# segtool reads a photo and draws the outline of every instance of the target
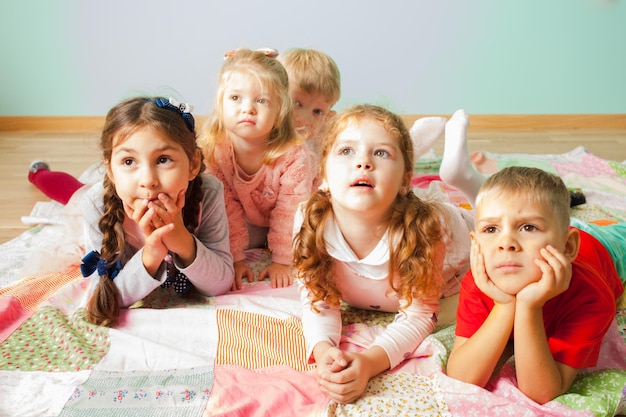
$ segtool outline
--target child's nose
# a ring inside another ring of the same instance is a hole
[[[158,183],[158,178],[155,172],[151,169],[146,169],[142,170],[140,180],[140,186],[144,187],[145,188],[154,188]]]
[[[500,250],[511,251],[515,251],[519,249],[519,245],[517,241],[514,237],[507,233],[502,233],[499,244],[499,248]]]
[[[294,112],[294,121],[297,126],[303,126],[310,127],[313,123],[313,117],[309,117],[307,114],[303,114],[305,113],[301,111],[299,112]]]
[[[242,110],[247,113],[254,113],[255,111],[255,107],[252,101],[250,100],[243,100],[242,103]]]
[[[366,156],[362,156],[357,159],[357,166],[356,164],[357,169],[366,169],[368,170],[372,168],[372,164],[370,160]]]

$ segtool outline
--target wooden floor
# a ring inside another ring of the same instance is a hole
[[[29,214],[36,201],[48,201],[47,197],[28,182],[27,175],[30,162],[37,159],[45,159],[53,169],[64,170],[78,177],[89,166],[100,159],[99,142],[99,132],[95,131],[80,132],[8,131],[0,131],[0,183],[2,192],[0,196],[0,245],[25,231],[28,227],[21,222],[21,217]],[[570,130],[500,131],[494,130],[482,131],[472,131],[470,126],[469,139],[469,148],[471,152],[479,150],[500,153],[529,153],[533,154],[562,153],[582,145],[598,156],[620,162],[626,160],[626,130]],[[435,151],[440,155],[443,148],[442,140],[435,145]]]

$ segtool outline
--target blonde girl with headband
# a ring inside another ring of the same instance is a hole
[[[140,300],[160,286],[173,288],[175,292],[184,294],[193,287],[203,295],[212,296],[223,294],[231,288],[234,274],[229,246],[228,228],[221,182],[209,174],[201,173],[204,169],[201,152],[197,145],[193,119],[189,105],[171,99],[138,97],[122,101],[108,112],[101,138],[103,161],[106,171],[103,181],[92,186],[85,195],[84,213],[87,254],[81,267],[84,276],[92,276],[94,289],[86,305],[86,317],[92,323],[105,326],[117,325],[121,307],[127,307]]]
[[[269,278],[273,287],[283,287],[291,284],[292,241],[293,219],[297,206],[310,195],[315,174],[310,154],[302,139],[296,135],[291,116],[291,101],[288,91],[288,76],[283,66],[276,58],[277,52],[273,50],[258,50],[239,49],[228,53],[219,74],[217,93],[213,112],[201,136],[209,171],[224,183],[225,200],[230,230],[231,251],[234,259],[235,277],[233,289],[241,289],[244,276],[250,282],[255,279],[253,270],[245,263],[245,249],[267,247],[271,252],[272,260],[270,265],[259,273],[258,280]]]
[[[413,169],[413,147],[411,137],[400,117],[378,106],[360,105],[341,112],[331,121],[322,137],[320,176],[323,184],[298,211],[295,223],[294,258],[302,305],[302,320],[309,361],[317,363],[318,385],[329,398],[339,403],[350,403],[363,394],[370,378],[395,367],[411,356],[427,335],[435,329],[438,319],[440,297],[456,285],[456,277],[468,270],[470,218],[467,211],[448,204],[422,200],[412,192],[410,185]],[[357,308],[398,313],[394,321],[362,352],[341,351],[341,301]]]

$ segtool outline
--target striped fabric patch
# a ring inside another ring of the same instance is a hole
[[[6,296],[13,297],[18,300],[21,305],[25,310],[36,311],[40,304],[50,298],[54,293],[67,284],[78,279],[83,279],[78,266],[77,266],[68,271],[52,273],[45,275],[37,275],[17,281],[11,285],[0,290],[0,296]]]
[[[305,343],[301,321],[294,317],[283,320],[260,314],[220,308],[217,312],[218,334],[218,343],[216,364],[221,365],[235,364],[250,369],[258,369],[282,365],[289,366],[299,371],[305,371],[312,370],[316,366],[307,364]]]

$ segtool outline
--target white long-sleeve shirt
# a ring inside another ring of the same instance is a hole
[[[201,202],[200,221],[193,236],[196,241],[196,258],[190,265],[184,268],[176,263],[176,256],[173,257],[175,266],[185,275],[198,291],[207,296],[214,296],[223,294],[230,290],[233,281],[234,271],[229,239],[228,224],[225,209],[222,183],[210,174],[202,174],[202,182],[203,197]],[[164,282],[167,278],[165,267],[160,268],[155,278],[146,271],[142,261],[142,242],[134,236],[138,233],[134,221],[126,218],[124,224],[126,239],[125,249],[121,259],[123,267],[113,281],[121,294],[121,307],[127,307],[144,298]],[[101,252],[102,236],[98,223],[104,211],[103,198],[103,183],[101,182],[92,186],[87,192],[83,201],[85,228],[85,248],[87,254],[93,250]],[[93,288],[99,278],[96,271],[91,276]]]
[[[397,312],[394,321],[373,341],[372,346],[379,346],[384,349],[388,356],[391,368],[395,367],[410,355],[435,328],[439,309],[439,299],[413,299],[412,304],[399,311],[400,304],[406,305],[406,300],[401,299],[391,291],[388,280],[389,247],[386,235],[369,255],[362,259],[358,259],[343,237],[332,215],[327,220],[324,237],[329,255],[333,258],[333,276],[343,301],[356,308],[390,312]],[[441,263],[438,267],[443,270],[448,295],[458,291],[457,278],[462,277],[469,267],[469,232],[472,226],[471,213],[451,205],[446,205],[450,215],[445,232],[444,240],[446,253],[437,257]],[[312,310],[308,290],[301,280],[298,280],[302,310],[302,320],[307,349],[307,357],[311,358],[312,350],[318,342],[326,341],[335,346],[339,345],[342,327],[341,317],[339,308],[331,308],[322,302],[317,304],[319,314]],[[302,210],[298,210],[294,224],[297,231],[302,223]]]

